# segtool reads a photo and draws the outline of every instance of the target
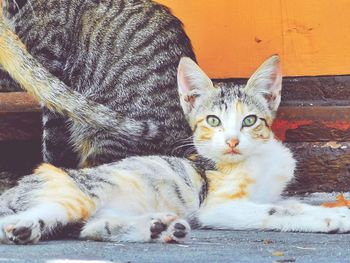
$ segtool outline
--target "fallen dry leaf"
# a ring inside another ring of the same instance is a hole
[[[336,201],[334,202],[326,202],[321,204],[321,206],[331,208],[337,207],[341,207],[345,206],[350,208],[350,200],[346,200],[343,193],[341,193],[336,197]]]
[[[284,252],[280,251],[274,251],[273,253],[272,251],[272,256],[279,257],[284,256]]]

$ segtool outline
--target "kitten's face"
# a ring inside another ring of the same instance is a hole
[[[194,132],[194,144],[200,154],[217,162],[240,162],[248,156],[253,154],[259,147],[259,145],[270,139],[272,135],[270,125],[272,118],[271,114],[266,104],[245,93],[244,86],[227,87],[223,84],[218,84],[212,93],[197,109],[191,119],[191,126]]]
[[[216,162],[225,163],[235,163],[240,162],[251,155],[259,151],[260,146],[272,137],[271,126],[274,115],[278,107],[280,101],[281,79],[279,71],[278,57],[272,57],[270,60],[266,61],[250,79],[246,85],[240,86],[229,86],[223,83],[213,85],[209,78],[205,76],[203,72],[193,62],[185,61],[186,65],[181,65],[182,61],[179,67],[179,88],[181,103],[187,118],[193,130],[194,144],[199,154],[208,158]]]

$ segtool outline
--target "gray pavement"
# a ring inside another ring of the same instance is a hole
[[[330,234],[314,234],[244,231],[221,231],[201,230],[194,231],[191,239],[185,244],[180,245],[174,244],[126,244],[80,241],[67,240],[43,242],[38,245],[24,246],[18,246],[0,245],[0,262],[63,262],[71,262],[68,260],[97,260],[113,262],[318,262],[350,262],[350,235]]]
[[[96,260],[106,262],[221,262],[313,262],[317,263],[342,262],[350,262],[350,234],[321,234],[244,231],[226,231],[198,230],[192,232],[191,238],[184,244],[126,244],[70,240],[42,242],[36,245],[20,246],[0,245],[0,262],[25,262],[72,263],[76,260]],[[318,203],[325,200],[334,200],[334,195],[317,194],[303,199],[309,203]]]

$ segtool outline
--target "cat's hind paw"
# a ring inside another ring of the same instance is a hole
[[[172,214],[159,214],[152,219],[150,228],[151,234],[151,239],[154,241],[169,243],[181,243],[185,241],[190,232],[190,227],[186,220],[178,219],[176,215]]]
[[[11,217],[11,220],[5,220],[4,224],[2,224],[2,230],[4,235],[3,240],[5,243],[12,244],[23,244],[21,245],[30,244],[35,244],[40,240],[41,236],[41,223],[39,219],[39,221],[27,219],[20,219],[15,217]]]

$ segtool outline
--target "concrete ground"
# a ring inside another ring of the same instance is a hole
[[[192,238],[185,244],[125,244],[68,240],[43,242],[37,245],[19,246],[0,245],[0,262],[42,262],[55,263],[66,262],[66,263],[87,261],[110,262],[225,262],[315,262],[320,263],[325,262],[350,262],[350,234],[320,234],[298,233],[265,232],[253,231],[224,231],[198,230],[192,232]],[[334,196],[314,195],[310,198],[306,198],[307,202],[314,203],[335,198]]]
[[[0,262],[58,262],[72,262],[69,260],[95,260],[111,262],[214,262],[313,262],[317,263],[344,262],[350,262],[350,235],[331,234],[315,234],[268,232],[244,231],[219,231],[202,230],[193,232],[192,239],[187,243],[182,245],[172,244],[125,244],[81,241],[71,241],[73,240],[43,242],[38,245],[26,246],[14,246],[4,245],[0,246]]]

